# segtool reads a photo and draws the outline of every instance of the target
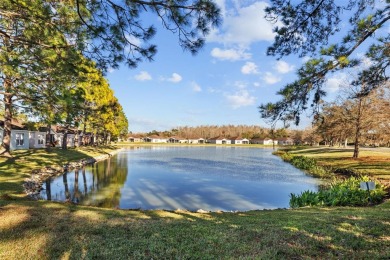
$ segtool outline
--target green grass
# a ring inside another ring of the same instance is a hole
[[[390,203],[370,208],[312,208],[293,210],[254,211],[238,213],[212,213],[204,214],[181,211],[176,212],[158,211],[134,211],[102,209],[47,202],[15,202],[3,201],[0,210],[0,259],[154,259],[230,259],[247,258],[270,259],[360,259],[368,255],[373,259],[387,259],[390,255]]]
[[[353,149],[350,148],[346,149],[322,148],[318,148],[314,149],[308,149],[293,151],[291,151],[292,154],[304,156],[316,159],[319,165],[342,169],[350,169],[365,174],[382,179],[386,181],[390,181],[390,149],[373,149],[367,150],[361,149],[359,158],[357,159],[352,158],[353,153]]]
[[[108,209],[80,206],[64,203],[57,203],[45,201],[30,201],[23,197],[21,185],[24,178],[28,176],[31,169],[48,165],[59,165],[66,161],[76,160],[109,152],[112,148],[96,151],[91,148],[65,151],[57,150],[47,153],[42,150],[16,152],[13,159],[0,159],[0,189],[2,193],[0,200],[0,259],[241,259],[360,259],[364,258],[379,259],[388,259],[390,255],[390,201],[374,207],[305,208],[290,210],[272,210],[229,213],[211,213],[203,214],[184,211],[171,212],[167,211],[139,211]],[[319,153],[311,155],[321,157]]]

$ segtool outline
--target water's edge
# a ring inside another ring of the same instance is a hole
[[[84,166],[93,164],[97,162],[105,160],[109,158],[123,150],[125,148],[120,148],[106,154],[88,158],[86,158],[76,161],[66,163],[61,166],[54,165],[50,166],[46,166],[39,169],[35,169],[31,171],[31,177],[24,180],[23,186],[24,190],[28,197],[34,200],[38,200],[40,192],[42,188],[43,183],[48,179],[55,176],[58,176],[74,169],[78,169],[84,167]]]

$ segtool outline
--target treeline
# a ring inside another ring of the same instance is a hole
[[[229,138],[238,136],[244,138],[251,139],[274,138],[272,139],[283,138],[291,138],[296,144],[308,144],[312,145],[318,143],[320,137],[315,133],[314,129],[310,128],[299,130],[294,130],[286,128],[273,129],[254,125],[202,125],[200,126],[184,126],[165,131],[159,131],[155,130],[145,133],[138,133],[134,134],[130,133],[130,135],[147,136],[157,135],[158,136],[167,137],[176,136],[184,138],[206,138],[206,139],[220,136],[221,137]]]
[[[373,90],[369,93],[365,95],[360,94],[368,87],[364,85],[352,86],[344,90],[347,92],[339,96],[337,101],[326,104],[323,109],[314,122],[316,134],[327,144],[332,145],[345,145],[348,143],[353,143],[357,154],[354,157],[358,156],[358,148],[360,144],[374,146],[386,146],[390,147],[390,82]]]

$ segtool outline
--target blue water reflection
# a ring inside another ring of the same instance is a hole
[[[299,193],[304,190],[318,190],[319,180],[308,176],[272,154],[272,150],[251,148],[235,147],[157,147],[144,147],[128,149],[107,160],[81,170],[71,172],[47,181],[41,194],[42,199],[62,201],[68,200],[85,205],[91,205],[103,207],[114,207],[124,209],[165,209],[170,210],[181,209],[196,210],[201,209],[213,211],[221,210],[225,211],[236,210],[244,211],[254,209],[271,209],[288,207],[290,193]]]

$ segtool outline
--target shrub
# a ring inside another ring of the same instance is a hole
[[[294,208],[306,206],[365,206],[382,202],[386,193],[383,186],[377,183],[375,190],[369,192],[365,190],[360,189],[360,182],[370,181],[368,176],[357,177],[353,177],[343,180],[334,181],[326,188],[317,192],[307,191],[302,192],[300,195],[290,194],[290,207]]]

